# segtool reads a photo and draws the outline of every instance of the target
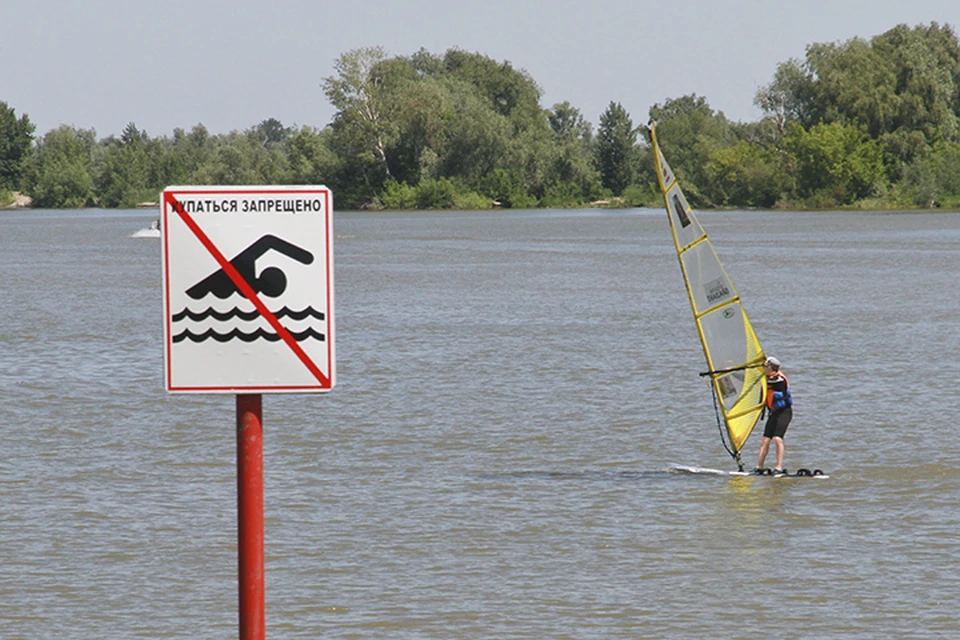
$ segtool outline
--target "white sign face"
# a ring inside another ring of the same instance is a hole
[[[161,216],[164,292],[165,388],[171,392],[233,393],[328,392],[335,384],[332,194],[325,186],[268,186],[212,187],[169,187],[162,193]]]

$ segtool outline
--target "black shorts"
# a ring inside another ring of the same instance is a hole
[[[788,427],[792,419],[792,407],[786,407],[786,408],[770,413],[767,420],[764,430],[764,437],[770,438],[777,437],[783,438]]]

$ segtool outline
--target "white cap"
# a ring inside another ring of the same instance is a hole
[[[777,370],[780,368],[781,364],[777,358],[773,357],[768,357],[765,362],[765,365]]]

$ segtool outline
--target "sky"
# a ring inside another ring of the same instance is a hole
[[[202,123],[212,134],[246,130],[271,117],[288,126],[325,127],[336,113],[322,91],[323,78],[335,75],[334,63],[344,52],[379,45],[391,56],[409,56],[422,48],[438,56],[453,48],[479,54],[524,70],[540,85],[544,109],[566,100],[595,125],[611,101],[623,105],[635,123],[646,122],[650,106],[695,93],[733,121],[751,122],[763,116],[752,103],[757,90],[771,82],[778,63],[803,58],[808,44],[868,39],[901,24],[912,26],[934,22],[960,28],[960,0],[499,0],[270,0],[3,0],[0,10],[0,100],[31,119],[38,137],[63,124],[96,131],[98,139],[120,134],[130,121],[155,138]]]

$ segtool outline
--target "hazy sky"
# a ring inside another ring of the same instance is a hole
[[[118,133],[131,121],[154,137],[202,123],[214,134],[249,128],[270,117],[288,125],[325,126],[335,113],[320,88],[323,78],[334,74],[333,63],[346,50],[380,45],[391,55],[410,55],[421,48],[438,55],[453,47],[479,53],[527,71],[541,85],[543,108],[567,100],[594,124],[611,101],[620,102],[637,123],[645,121],[651,105],[692,93],[705,97],[712,108],[734,120],[755,121],[761,114],[752,104],[757,89],[771,82],[777,63],[804,56],[807,44],[872,37],[902,23],[912,26],[933,22],[960,27],[960,0],[621,0],[487,0],[480,2],[449,0],[269,0],[1,0],[0,5],[0,100],[29,117],[41,135],[62,124],[95,129],[99,138]]]

